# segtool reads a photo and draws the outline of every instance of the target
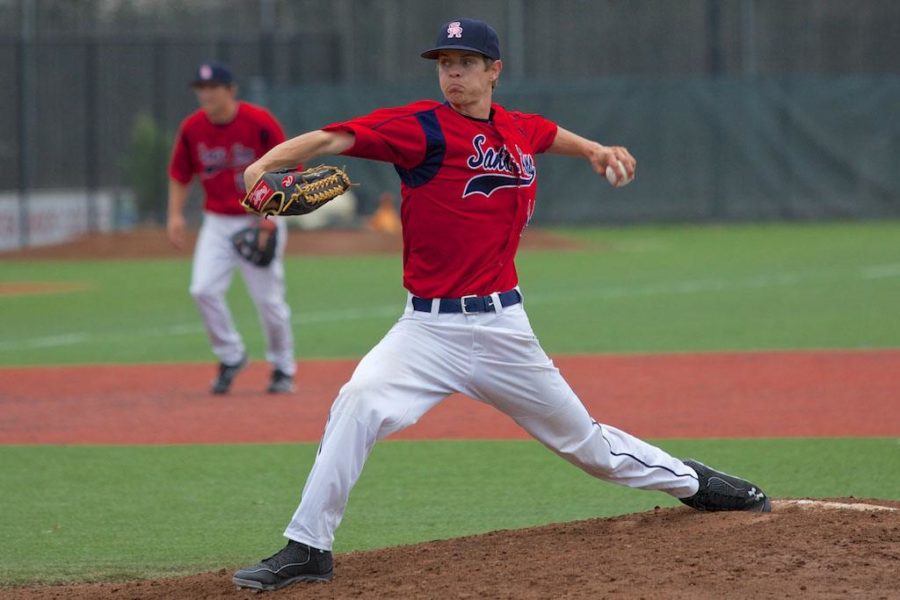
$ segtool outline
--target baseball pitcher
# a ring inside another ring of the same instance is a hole
[[[333,404],[317,456],[296,511],[286,530],[287,545],[268,559],[233,574],[236,585],[259,590],[276,589],[298,581],[329,580],[333,574],[331,547],[350,493],[375,442],[412,424],[451,393],[460,392],[503,411],[551,451],[598,479],[626,486],[666,493],[699,510],[769,511],[769,498],[755,485],[689,460],[683,461],[627,433],[593,418],[541,347],[530,326],[514,261],[520,238],[533,213],[538,192],[538,154],[551,153],[581,158],[616,187],[629,183],[635,175],[636,161],[625,147],[602,145],[566,130],[543,116],[513,111],[492,102],[492,91],[503,69],[497,33],[487,24],[473,19],[457,19],[441,26],[434,46],[421,55],[435,61],[444,102],[425,100],[336,123],[281,143],[245,171],[248,188],[266,172],[324,155],[345,155],[393,163],[400,179],[402,199],[403,283],[408,295],[402,315],[388,333],[361,361]]]

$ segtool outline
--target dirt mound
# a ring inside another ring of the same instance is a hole
[[[607,596],[660,598],[729,597],[900,598],[896,577],[900,567],[900,502],[845,499],[809,502],[776,500],[771,514],[728,513],[702,514],[683,507],[661,509],[637,514],[486,534],[372,551],[337,554],[335,579],[327,584],[296,584],[270,596],[280,598],[594,598]],[[163,580],[8,589],[0,591],[0,598],[67,598],[191,599],[255,597],[249,591],[236,589],[229,580],[234,566],[216,572]]]
[[[151,227],[111,233],[94,233],[60,244],[27,248],[0,253],[1,259],[14,259],[57,260],[161,258],[190,257],[196,240],[196,231],[189,233],[186,249],[178,250],[169,243],[165,229]],[[287,255],[327,255],[400,254],[402,247],[401,236],[365,229],[335,229],[306,231],[290,229],[287,250]],[[529,228],[522,237],[521,248],[527,250],[553,249],[558,250],[572,250],[580,247],[576,242],[550,232]]]

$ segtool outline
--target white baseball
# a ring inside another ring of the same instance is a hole
[[[622,162],[617,160],[616,165],[617,169],[614,169],[610,164],[606,169],[606,178],[611,185],[615,187],[623,187],[631,182],[632,179],[629,178],[625,167]]]

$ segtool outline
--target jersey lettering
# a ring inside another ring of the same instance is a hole
[[[522,151],[519,147],[514,146],[519,159],[514,158],[505,145],[499,149],[492,147],[485,147],[486,135],[478,134],[472,140],[474,154],[467,159],[467,166],[473,170],[491,171],[477,175],[469,179],[464,189],[463,198],[476,194],[481,194],[488,198],[496,189],[522,186],[527,187],[534,182],[536,173],[533,156]]]
[[[238,169],[242,171],[248,166],[253,163],[256,157],[255,150],[239,143],[232,144],[230,150],[222,146],[207,146],[204,142],[199,142],[197,150],[198,157],[203,167],[203,176],[212,177],[227,169]]]

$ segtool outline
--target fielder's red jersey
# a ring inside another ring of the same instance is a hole
[[[329,125],[323,130],[353,132],[356,142],[343,154],[393,163],[401,179],[404,287],[415,295],[424,298],[455,298],[470,294],[485,295],[514,288],[518,282],[514,259],[522,232],[533,214],[537,183],[534,155],[546,151],[556,137],[558,125],[538,115],[507,111],[500,105],[492,104],[491,119],[481,120],[461,115],[444,102],[420,101],[401,107],[377,110],[368,115]]]
[[[239,203],[245,194],[243,171],[271,148],[285,140],[284,132],[272,114],[260,107],[246,102],[239,102],[236,117],[227,124],[216,124],[211,122],[203,110],[198,110],[184,119],[178,131],[169,166],[169,176],[185,185],[189,184],[195,174],[199,175],[204,191],[204,209],[212,213],[243,215],[247,213]]]

